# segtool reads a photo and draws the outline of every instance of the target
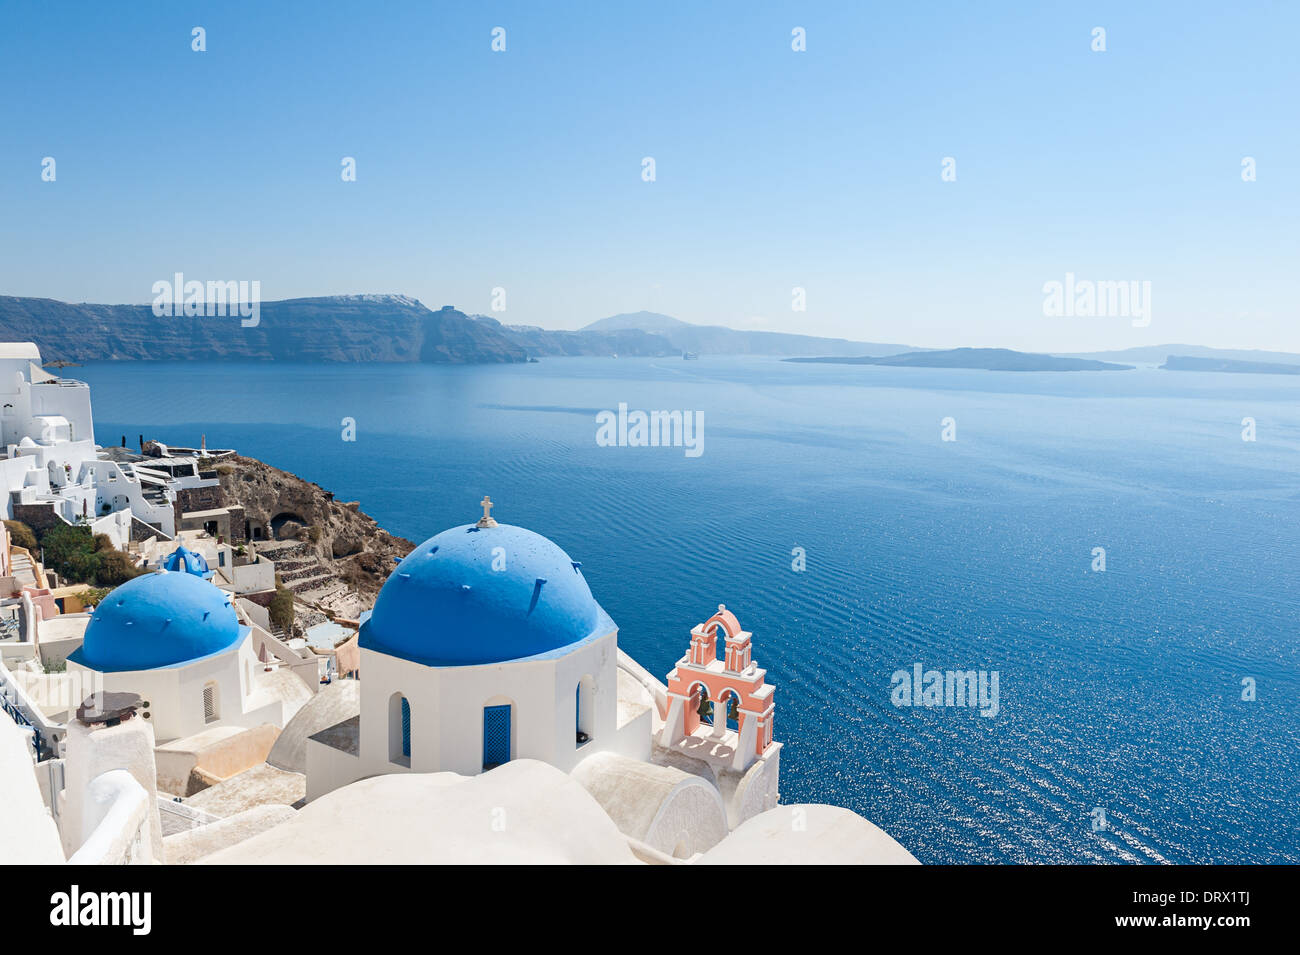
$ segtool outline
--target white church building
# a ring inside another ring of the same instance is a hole
[[[161,570],[140,576],[112,590],[92,614],[82,645],[67,657],[67,671],[82,684],[108,692],[137,694],[148,704],[140,714],[151,723],[158,743],[190,737],[216,727],[283,726],[312,693],[306,685],[297,693],[284,693],[287,682],[279,672],[267,672],[255,651],[252,628],[239,620],[230,595],[205,579],[206,564],[191,563],[189,570]]]
[[[492,505],[485,500],[485,517],[476,523],[449,529],[420,544],[397,566],[360,629],[361,709],[359,716],[313,737],[307,747],[308,799],[359,779],[384,773],[448,771],[471,776],[518,758],[537,759],[568,772],[589,755],[606,751],[643,761],[650,758],[653,731],[650,708],[620,708],[617,627],[592,595],[578,564],[549,539],[520,527],[500,524],[487,515]]]

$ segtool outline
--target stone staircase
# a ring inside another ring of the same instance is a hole
[[[314,602],[313,593],[328,592],[338,585],[334,576],[324,567],[308,545],[299,541],[269,542],[257,545],[257,553],[275,562],[276,572],[284,586],[294,593],[295,597]]]
[[[299,602],[330,610],[352,619],[370,604],[361,600],[349,587],[335,576],[324,561],[315,553],[309,544],[297,541],[258,542],[256,548],[257,554],[275,562],[276,572],[284,586],[291,591]]]
[[[20,590],[25,587],[35,587],[37,583],[35,572],[32,562],[26,554],[14,549],[11,553],[12,574]]]

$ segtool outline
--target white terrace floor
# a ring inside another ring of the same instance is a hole
[[[673,745],[671,749],[696,759],[704,760],[718,768],[729,769],[732,765],[738,743],[738,732],[729,729],[719,735],[715,735],[715,728],[702,723],[694,732]]]

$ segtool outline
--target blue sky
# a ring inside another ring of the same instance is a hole
[[[983,345],[1062,351],[1176,342],[1300,351],[1300,3],[559,4],[341,3],[63,3],[5,0],[0,18],[0,293],[97,302],[148,302],[153,282],[183,270],[187,278],[260,280],[263,298],[390,291],[489,314],[493,287],[506,288],[505,322],[572,328],[613,313],[651,308],[689,321],[935,346]],[[1082,279],[1150,281],[1152,321],[1044,316],[1042,285],[1070,272]],[[356,157],[357,182],[340,181],[341,157]],[[192,27],[206,28],[207,52],[191,51]],[[791,51],[792,28],[806,28],[807,52]],[[56,158],[57,181],[41,181],[43,157]],[[490,50],[494,26],[506,28],[506,52]],[[791,310],[793,287],[807,289],[807,311]],[[956,159],[956,182],[940,180],[943,157]],[[1245,156],[1257,160],[1257,182],[1241,181]],[[655,157],[657,181],[641,181],[644,156]],[[1090,49],[1095,26],[1106,28],[1106,52]]]

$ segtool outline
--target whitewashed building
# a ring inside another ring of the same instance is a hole
[[[161,571],[140,576],[114,589],[94,611],[81,647],[67,657],[68,673],[86,672],[85,685],[97,685],[107,692],[137,693],[149,705],[142,710],[160,743],[192,736],[216,726],[253,727],[266,723],[282,727],[312,691],[304,685],[303,692],[285,696],[281,679],[267,672],[254,649],[253,629],[239,621],[231,596],[196,573]]]
[[[452,528],[421,544],[397,566],[360,629],[362,685],[360,717],[307,741],[308,793],[309,799],[360,778],[391,772],[452,772],[471,776],[518,758],[539,759],[567,772],[593,753],[611,751],[639,760],[649,759],[652,733],[649,709],[620,715],[617,627],[593,597],[577,563],[546,537],[486,517],[475,524]]]

